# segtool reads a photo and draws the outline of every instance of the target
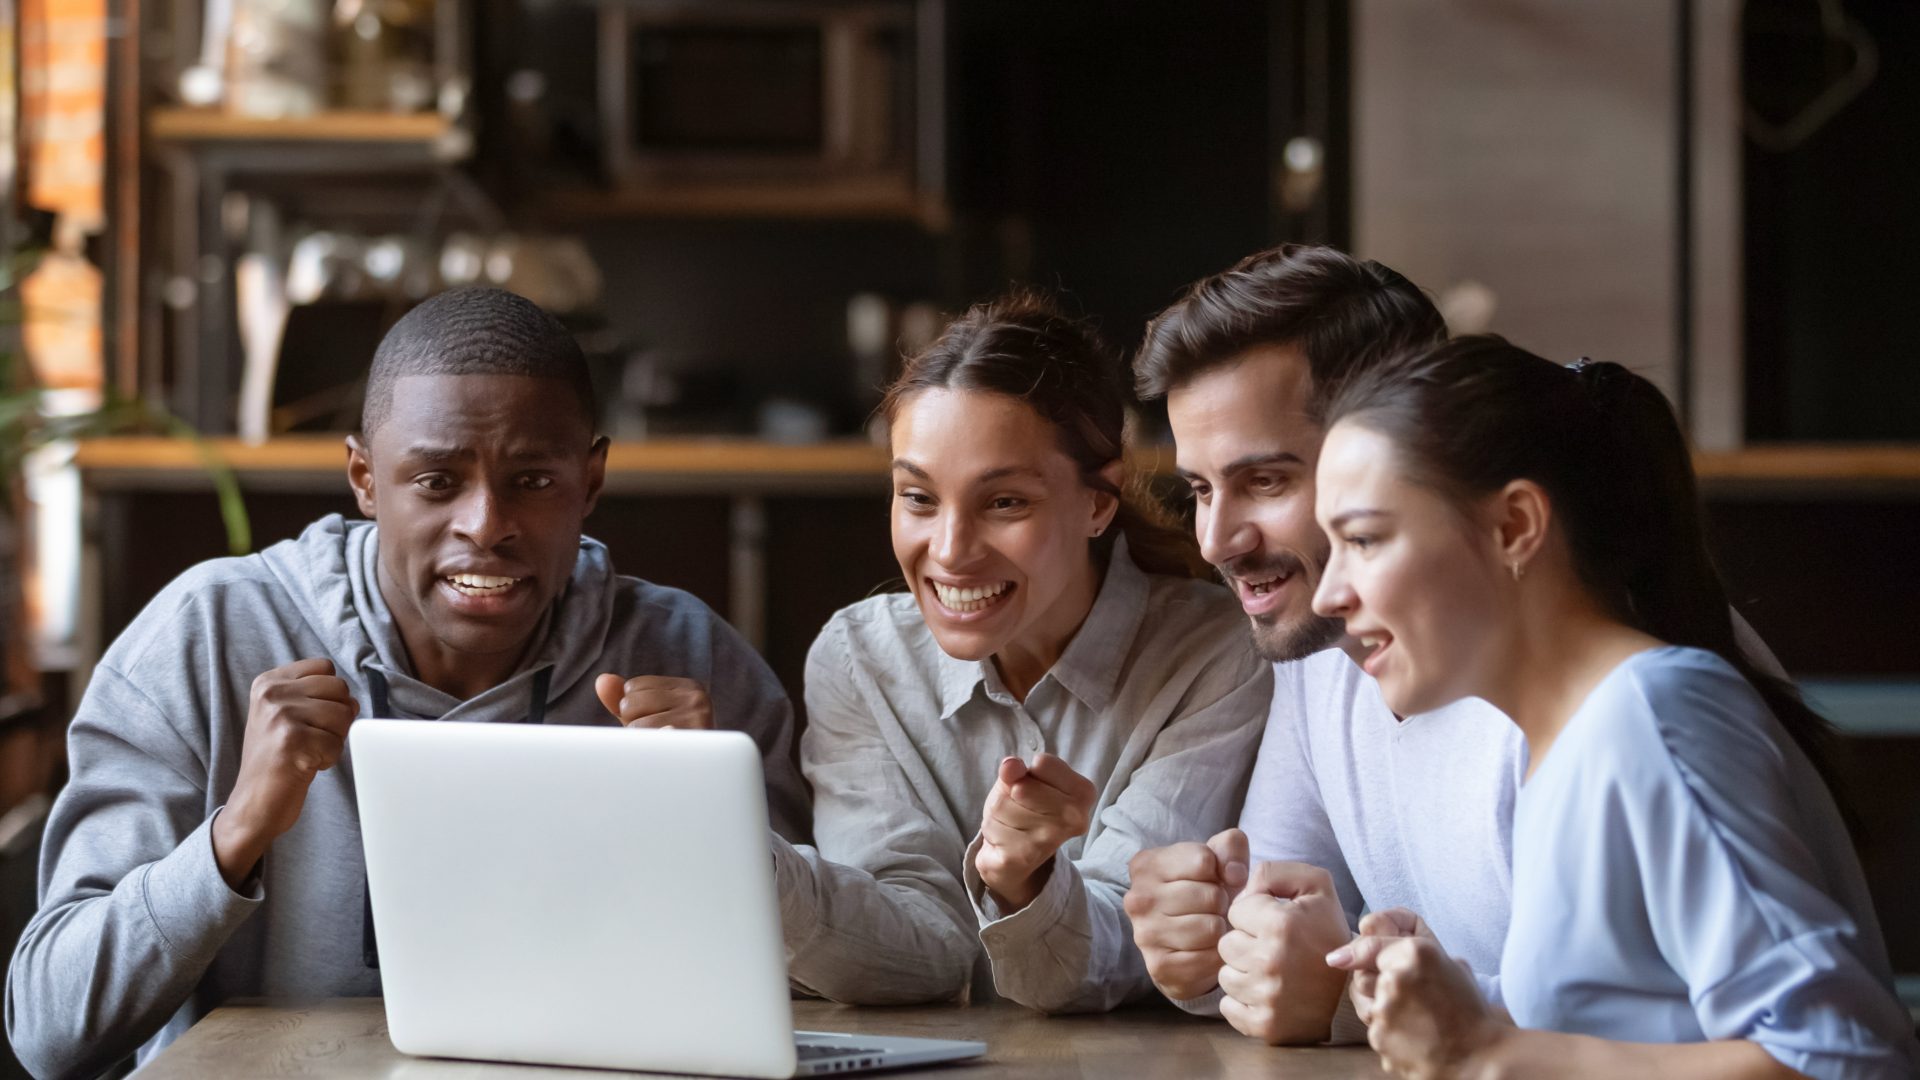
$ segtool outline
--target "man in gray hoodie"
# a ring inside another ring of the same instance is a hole
[[[69,739],[72,778],[51,811],[40,869],[40,908],[20,939],[7,977],[5,1025],[19,1059],[40,1077],[92,1076],[136,1051],[143,1062],[224,1000],[234,996],[379,994],[347,731],[358,716],[494,722],[736,727],[754,736],[763,753],[772,828],[792,841],[806,839],[806,794],[789,756],[792,709],[769,668],[733,630],[690,594],[615,574],[604,546],[580,534],[603,484],[608,441],[594,436],[592,393],[579,347],[556,321],[525,300],[497,290],[461,290],[432,299],[402,318],[376,351],[360,435],[348,439],[347,474],[366,522],[330,516],[257,555],[201,563],[162,591],[106,652],[74,717]]]

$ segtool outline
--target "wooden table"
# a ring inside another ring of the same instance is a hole
[[[1376,1057],[1364,1047],[1273,1049],[1237,1034],[1222,1021],[1193,1018],[1167,1007],[1144,1007],[1096,1016],[1046,1017],[1013,1005],[858,1008],[804,1000],[795,1004],[795,1024],[803,1029],[981,1040],[990,1048],[984,1060],[884,1075],[925,1075],[936,1080],[966,1080],[977,1077],[1062,1078],[1166,1078],[1172,1080],[1245,1077],[1266,1080],[1348,1080],[1381,1076]],[[573,1068],[546,1068],[407,1057],[390,1045],[381,1000],[368,998],[292,1003],[235,1004],[216,1010],[135,1075],[140,1080],[300,1077],[407,1078],[411,1080],[490,1080],[512,1077],[576,1080],[596,1076],[634,1075]]]

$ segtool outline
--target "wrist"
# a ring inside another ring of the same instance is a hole
[[[1521,1049],[1520,1044],[1523,1033],[1517,1028],[1489,1016],[1478,1023],[1479,1032],[1471,1040],[1470,1049],[1458,1062],[1457,1075],[1465,1080],[1505,1080],[1522,1072],[1516,1068]]]
[[[246,812],[243,807],[230,802],[216,815],[211,828],[211,840],[216,863],[223,879],[237,892],[261,861],[272,838]]]
[[[1040,895],[1050,877],[1053,861],[1050,857],[1036,868],[1019,875],[1006,874],[998,875],[999,880],[987,879],[983,874],[983,879],[995,902],[1005,914],[1011,914],[1028,906]]]

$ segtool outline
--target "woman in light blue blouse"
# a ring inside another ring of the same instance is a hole
[[[1386,1067],[1407,1076],[1617,1075],[1895,1077],[1920,1071],[1911,1020],[1893,994],[1884,945],[1843,818],[1816,765],[1828,729],[1785,682],[1757,673],[1735,646],[1727,601],[1706,549],[1687,447],[1659,390],[1612,363],[1560,367],[1495,338],[1463,338],[1370,372],[1337,395],[1318,467],[1317,513],[1334,546],[1315,606],[1373,649],[1365,664],[1398,715],[1426,712],[1467,695],[1485,698],[1515,720],[1530,744],[1529,770],[1514,811],[1512,916],[1501,967],[1500,1001],[1489,1003],[1411,911],[1377,912],[1327,962],[1354,972],[1350,990]]]

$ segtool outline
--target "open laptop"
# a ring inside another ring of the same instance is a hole
[[[360,719],[349,736],[390,1039],[404,1053],[457,1058],[771,1078],[893,1068],[979,1056],[987,1047],[973,1042],[794,1032],[772,864],[759,751],[746,734]]]

